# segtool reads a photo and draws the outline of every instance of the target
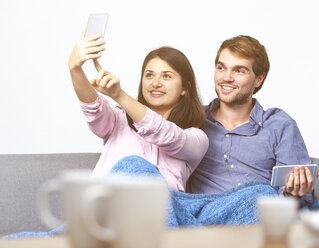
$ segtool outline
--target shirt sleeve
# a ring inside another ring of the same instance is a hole
[[[277,134],[277,144],[275,148],[276,165],[310,164],[311,162],[306,146],[299,130],[295,121],[291,119],[284,123],[283,127]]]
[[[103,97],[99,95],[94,102],[88,103],[80,102],[80,107],[84,115],[84,117],[91,131],[96,135],[101,138],[105,138],[107,136],[112,132],[117,120],[116,110],[110,106],[107,100]]]
[[[197,166],[205,154],[208,148],[209,141],[207,135],[201,130],[197,128],[193,128],[183,129],[179,127],[174,123],[166,120],[162,116],[147,108],[146,113],[142,121],[134,124],[138,134],[142,136],[146,141],[155,145],[160,149],[164,151],[170,156],[187,161],[191,164]],[[192,170],[196,168],[191,168]]]
[[[276,165],[310,164],[311,162],[307,149],[298,127],[294,120],[291,119],[285,122],[284,126],[278,134],[278,143],[275,150],[276,160]],[[299,203],[301,207],[312,204],[313,198],[311,193],[307,193],[302,197],[299,198]],[[284,188],[280,187],[278,193],[283,195],[283,189]]]

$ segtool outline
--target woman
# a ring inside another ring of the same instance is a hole
[[[104,140],[104,148],[92,175],[102,177],[110,171],[113,167],[122,172],[129,172],[132,167],[134,174],[140,174],[139,169],[144,170],[145,174],[162,174],[168,183],[168,187],[174,191],[185,191],[187,180],[204,155],[208,147],[208,139],[203,130],[205,115],[197,92],[194,72],[186,56],[175,48],[163,47],[152,51],[147,55],[143,64],[138,96],[138,101],[127,95],[120,85],[120,80],[110,73],[102,69],[97,60],[102,56],[100,52],[106,49],[102,46],[106,43],[98,35],[85,38],[85,30],[80,39],[75,45],[69,59],[69,67],[73,85],[88,125],[93,132]],[[8,235],[4,239],[27,237],[40,237],[53,236],[64,232],[64,225],[49,232],[25,232]],[[92,58],[98,72],[97,77],[89,82],[82,68],[83,63]],[[106,99],[97,93],[97,91],[111,98],[119,104],[120,108],[112,108]],[[172,225],[176,225],[172,220]]]
[[[99,35],[85,38],[83,33],[80,40],[76,44],[69,58],[69,67],[74,88],[89,127],[96,135],[104,140],[104,148],[92,175],[102,177],[109,172],[114,164],[124,157],[131,155],[136,155],[155,165],[166,180],[170,189],[184,192],[186,187],[186,181],[202,159],[208,147],[208,139],[203,130],[205,115],[197,92],[194,72],[188,60],[184,54],[174,48],[164,47],[151,51],[146,57],[143,64],[139,89],[138,100],[131,98],[121,87],[119,79],[110,73],[102,69],[97,60],[102,56],[100,52],[104,50],[105,41],[101,40]],[[95,67],[98,73],[96,78],[89,82],[82,69],[83,62],[93,59]],[[120,108],[112,108],[106,99],[100,95],[97,91],[111,98],[119,104]]]

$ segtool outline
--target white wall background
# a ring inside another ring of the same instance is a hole
[[[109,20],[106,32],[107,50],[101,60],[102,65],[120,78],[123,88],[135,98],[142,62],[146,54],[152,49],[164,45],[168,45],[178,48],[187,55],[195,70],[203,102],[207,104],[215,96],[213,78],[215,54],[223,40],[240,34],[252,35],[264,44],[270,57],[271,67],[269,75],[262,89],[256,96],[265,108],[276,106],[282,108],[296,120],[303,136],[310,154],[319,157],[318,105],[319,41],[318,29],[319,17],[316,0],[301,1],[287,0],[245,0],[213,1],[195,0],[191,1],[157,0],[51,0],[0,0],[0,134],[0,153],[45,153],[68,152],[97,152],[101,150],[102,141],[94,136],[84,122],[70,79],[67,63],[70,52],[86,24],[89,12],[109,12]],[[89,73],[89,77],[93,76],[92,64],[88,63],[85,67]]]

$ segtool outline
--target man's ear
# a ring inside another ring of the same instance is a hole
[[[256,82],[256,88],[260,87],[262,84],[264,79],[265,79],[266,74],[264,71],[263,73],[258,76],[257,75]]]

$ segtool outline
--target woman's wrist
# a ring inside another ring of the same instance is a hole
[[[121,105],[124,105],[125,101],[127,101],[128,96],[129,97],[126,93],[126,92],[121,89],[118,94],[114,97],[112,99],[118,103],[122,108],[123,106]]]
[[[141,121],[144,117],[146,113],[146,107],[135,99],[134,99],[127,94],[126,93],[125,91],[121,90],[118,96],[118,97],[112,99],[114,100],[125,110],[128,115],[132,118],[133,122],[137,122]]]
[[[70,72],[74,72],[82,70],[82,69],[81,65],[77,65],[69,62],[68,64]]]

